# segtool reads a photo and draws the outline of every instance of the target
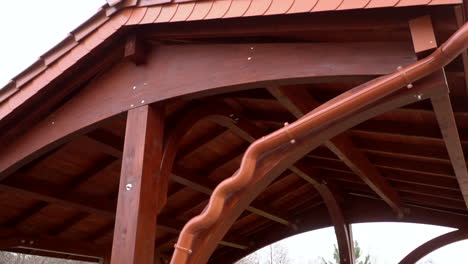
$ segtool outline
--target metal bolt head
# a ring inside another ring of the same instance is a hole
[[[134,104],[132,104],[129,106],[133,108],[134,106]]]
[[[413,83],[412,85],[411,83],[407,85],[408,90],[409,89],[413,88]]]
[[[145,102],[145,100],[142,100],[141,103],[144,104]]]
[[[248,57],[249,62],[252,58],[253,57]]]
[[[291,144],[295,144],[296,142],[296,140],[295,139],[291,139],[290,142]]]
[[[287,122],[285,122],[284,125],[285,126],[289,125],[289,123]]]
[[[423,99],[423,95],[421,94],[419,94],[416,96],[418,100],[422,100]]]
[[[250,47],[251,50],[255,49],[253,48],[255,47]]]
[[[54,123],[56,122],[51,122],[52,125],[56,124]]]
[[[402,70],[404,68],[402,66],[398,66],[397,69],[398,70]]]
[[[33,243],[35,242],[31,240],[29,243],[31,245],[35,244]]]
[[[128,191],[132,189],[133,185],[131,184],[126,184],[126,190]]]
[[[137,89],[137,86],[133,86],[132,89],[135,90]]]

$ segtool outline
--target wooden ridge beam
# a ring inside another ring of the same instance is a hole
[[[332,151],[354,172],[365,182],[396,212],[402,216],[403,214],[403,206],[398,194],[394,188],[390,185],[375,167],[362,152],[354,147],[350,138],[346,134],[341,134],[325,142],[325,145]],[[307,91],[304,87],[271,87],[267,89],[280,103],[298,118],[299,118],[320,105],[317,102]]]

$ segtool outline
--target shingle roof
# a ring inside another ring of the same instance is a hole
[[[104,5],[96,14],[70,33],[65,39],[43,55],[32,65],[11,80],[5,87],[0,90],[0,119],[6,116],[16,108],[46,85],[56,78],[64,71],[95,48],[120,28],[130,25],[201,20],[273,15],[353,9],[360,9],[425,5],[460,4],[463,0],[197,0],[107,0],[108,4]]]

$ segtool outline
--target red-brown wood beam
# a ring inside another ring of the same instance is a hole
[[[409,20],[409,24],[410,30],[412,36],[414,49],[419,58],[422,58],[428,55],[437,48],[437,44],[434,31],[432,25],[431,16],[428,15]]]
[[[397,65],[405,66],[415,61],[408,46],[404,43],[389,42],[385,43],[347,43],[336,45],[328,43],[285,43],[255,44],[253,51],[251,44],[232,44],[162,45],[158,47],[158,52],[148,53],[148,63],[143,67],[137,67],[131,62],[123,62],[96,78],[80,91],[79,96],[75,96],[47,117],[43,119],[5,147],[0,150],[0,179],[7,177],[23,166],[50,150],[66,142],[77,135],[90,131],[102,121],[141,105],[148,104],[183,95],[188,95],[200,97],[235,90],[241,90],[256,87],[273,82],[280,85],[308,81],[316,81],[343,76],[363,76],[387,74],[394,71]],[[303,66],[303,61],[308,61],[307,67]],[[325,55],[322,51],[325,47],[328,51]],[[360,61],[357,68],[355,61]],[[327,64],[320,63],[326,59]],[[178,78],[182,74],[186,77]]]
[[[205,184],[203,185],[190,180],[186,177],[182,177],[178,175],[173,173],[171,176],[171,180],[172,180],[193,190],[203,193],[207,195],[211,195],[213,191],[213,186],[217,186],[212,183],[208,183],[208,180],[205,179]],[[259,209],[263,206],[257,205],[255,203],[245,209],[250,212],[266,218],[272,221],[288,226],[293,226],[292,222],[289,220],[279,216],[276,214],[271,213],[266,209]],[[202,176],[198,178],[203,179]]]
[[[400,198],[397,192],[385,179],[381,174],[362,152],[354,147],[351,139],[346,134],[341,134],[325,142],[325,145],[331,150],[354,172],[365,182],[394,210],[400,215],[403,216],[403,206]],[[316,107],[319,107],[319,103],[310,95],[304,87],[271,87],[267,89],[280,103],[298,118],[312,110]]]
[[[146,44],[142,39],[142,38],[136,35],[128,35],[126,41],[125,46],[124,57],[128,58],[129,59],[134,63],[137,65],[145,64],[147,60],[147,55],[149,51],[149,45]]]
[[[399,264],[413,264],[417,262],[424,257],[430,253],[444,246],[463,240],[468,239],[468,229],[463,229],[459,230],[456,230],[442,235],[430,240],[417,248],[411,252],[400,261]]]
[[[465,203],[468,208],[468,173],[465,158],[453,112],[447,87],[441,87],[441,94],[438,96],[432,97],[431,100],[442,135],[452,164],[453,169],[457,178],[460,189],[464,197]]]
[[[468,6],[465,2],[460,6],[455,6],[454,9],[456,19],[458,28],[460,28],[467,20],[467,13],[466,15],[467,7]],[[468,96],[468,77],[467,79],[468,73],[468,51],[464,50],[461,55],[463,63],[463,68],[465,84],[465,92]]]
[[[162,157],[164,122],[164,114],[161,109],[148,105],[133,109],[128,112],[121,174],[117,209],[111,260],[111,264],[126,264],[130,263],[153,264],[154,258],[156,227],[156,209],[158,205],[157,196],[158,188],[156,182],[159,172]]]
[[[78,256],[99,258],[105,255],[110,250],[105,246],[84,241],[63,239],[44,235],[34,235],[26,234],[14,228],[0,228],[1,237],[0,238],[0,248],[4,250],[11,248],[17,248],[28,249],[38,251],[54,252],[57,253]],[[9,235],[2,235],[7,234]]]
[[[327,207],[329,215],[334,227],[338,245],[341,264],[347,264],[349,263],[354,264],[354,250],[351,236],[337,197],[339,192],[333,184],[328,183],[326,179],[320,176],[319,172],[310,170],[305,163],[299,162],[293,167],[289,169],[313,185],[320,194]]]

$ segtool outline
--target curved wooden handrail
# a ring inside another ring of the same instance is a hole
[[[359,89],[354,89],[333,99],[312,111],[300,119],[254,142],[246,151],[238,171],[231,177],[220,183],[214,191],[207,206],[201,214],[191,219],[184,227],[179,237],[171,262],[173,264],[179,264],[188,263],[192,252],[192,247],[198,233],[214,224],[219,219],[226,201],[229,197],[249,184],[255,174],[258,162],[269,155],[279,152],[290,144],[307,139],[313,138],[315,134],[343,118],[352,114],[406,86],[411,89],[411,83],[437,70],[446,65],[462,52],[468,46],[468,24],[465,24],[431,55],[419,61],[404,68],[400,68],[395,72],[386,76]]]
[[[417,248],[411,252],[398,263],[400,264],[414,264],[421,259],[432,252],[440,248],[453,243],[463,240],[468,239],[468,229],[463,229],[459,230],[456,230],[442,235],[430,240]]]

